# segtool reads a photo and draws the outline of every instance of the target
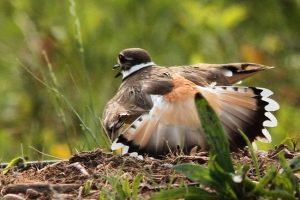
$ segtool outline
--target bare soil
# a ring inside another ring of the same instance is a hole
[[[190,185],[197,184],[188,179],[181,174],[175,172],[172,168],[174,165],[182,163],[194,163],[206,165],[208,160],[208,152],[198,152],[191,155],[172,155],[162,159],[158,159],[146,157],[142,160],[128,156],[117,156],[98,149],[94,151],[84,152],[74,155],[68,160],[59,162],[45,166],[38,164],[32,165],[22,169],[13,168],[5,175],[0,174],[0,188],[1,192],[0,197],[7,199],[81,199],[99,199],[101,192],[111,192],[113,187],[106,177],[115,177],[119,180],[127,179],[131,183],[138,174],[142,174],[142,181],[139,187],[139,199],[148,199],[155,192],[165,188],[176,187],[184,183]],[[258,151],[257,154],[259,162],[260,173],[263,175],[267,167],[271,165],[278,166],[278,153],[284,151],[287,159],[291,159],[300,152],[291,152],[284,146],[282,145],[274,150],[268,152]],[[255,181],[257,178],[248,149],[245,149],[232,154],[233,161],[237,165],[250,165],[249,177]],[[84,185],[88,180],[92,181],[91,191],[85,195],[84,189]]]

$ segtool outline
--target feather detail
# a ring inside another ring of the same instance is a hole
[[[167,102],[163,96],[153,95],[155,96],[151,96],[153,100],[153,107],[149,113],[143,115],[135,121],[132,124],[128,130],[122,134],[126,141],[135,147],[133,151],[137,149],[140,152],[145,152],[151,155],[160,155],[169,153],[178,149],[179,148],[188,153],[194,146],[199,146],[204,149],[206,148],[206,144],[200,122],[199,118],[196,112],[193,95],[183,101],[175,102]],[[186,114],[187,110],[189,114]]]
[[[231,147],[234,149],[246,145],[244,141],[239,134],[238,129],[241,129],[248,137],[252,141],[257,137],[260,141],[271,142],[271,137],[267,129],[269,127],[275,127],[277,124],[277,120],[271,112],[279,109],[279,106],[277,102],[269,98],[272,93],[270,90],[262,88],[248,87],[224,86],[218,86],[211,88],[198,87],[200,92],[218,114],[231,143]]]
[[[252,63],[234,63],[230,64],[225,64],[220,66],[222,74],[226,77],[225,78],[228,82],[228,84],[237,84],[242,80],[250,76],[251,76],[260,71],[273,68],[273,67],[266,66],[258,64]]]
[[[228,85],[237,84],[241,81],[261,71],[270,69],[274,67],[271,67],[253,63],[239,63],[217,64],[201,64],[196,64],[188,66],[177,66],[168,68],[172,75],[178,73],[182,76],[200,86],[205,86],[205,82],[209,84],[212,82],[216,82],[218,86],[223,85]]]

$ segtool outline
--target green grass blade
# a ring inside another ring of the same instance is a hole
[[[261,195],[265,197],[270,197],[272,199],[277,199],[292,200],[296,200],[296,197],[295,199],[294,195],[291,194],[286,191],[280,190],[275,190],[271,191],[266,191]]]
[[[122,185],[119,183],[115,183],[114,188],[117,193],[117,197],[119,197],[119,199],[127,199],[127,197],[125,191],[123,189]]]
[[[132,199],[135,200],[137,199],[138,194],[138,190],[139,186],[141,183],[142,179],[142,175],[140,174],[136,176],[133,182],[132,187]]]
[[[295,194],[299,199],[300,197],[299,183],[297,177],[293,174],[293,170],[290,168],[289,164],[285,158],[284,159],[284,155],[283,152],[279,154],[279,160],[281,165],[284,170],[284,174],[285,174],[288,180],[291,184],[293,188],[292,189],[293,193],[295,190]]]
[[[290,168],[294,171],[300,170],[300,156],[297,156],[295,157],[291,160],[290,160],[289,164]]]
[[[10,169],[15,166],[17,166],[24,165],[22,166],[26,167],[26,160],[22,157],[18,157],[13,159],[12,159],[2,172],[3,175],[7,174]]]
[[[131,196],[131,192],[129,180],[126,178],[125,178],[122,183],[122,189],[127,199],[128,198]]]
[[[117,178],[112,176],[104,176],[104,179],[108,181],[111,185],[112,187],[112,191],[114,191],[116,195],[115,199],[116,198],[121,199],[126,199],[126,195],[123,189],[122,183],[121,183],[120,179]]]
[[[183,174],[193,181],[198,181],[203,184],[209,186],[213,184],[213,179],[211,178],[209,169],[205,167],[199,165],[191,164],[181,164],[174,167],[174,170]]]
[[[246,135],[242,130],[238,129],[238,130],[243,138],[245,140],[250,152],[252,159],[253,164],[255,168],[256,174],[256,176],[260,179],[261,177],[259,171],[259,166],[257,157],[255,153],[252,145],[250,141]]]
[[[276,177],[277,173],[277,169],[275,167],[271,167],[267,172],[260,180],[259,182],[255,187],[253,191],[253,193],[257,193],[257,192],[259,193],[264,190],[267,185]]]
[[[238,199],[239,196],[236,194],[241,191],[241,188],[239,186],[237,189],[237,183],[233,181],[233,176],[235,176],[235,174],[233,173],[227,172],[217,163],[219,162],[214,162],[214,158],[213,156],[212,161],[209,165],[210,173],[210,175],[214,181],[214,185],[213,185],[212,189],[216,190],[218,194],[222,194],[220,195],[227,197],[224,199]]]
[[[198,113],[199,116],[201,120],[201,123],[205,133],[207,141],[209,145],[210,151],[211,156],[215,156],[215,161],[219,163],[219,164],[225,171],[233,173],[234,171],[233,165],[232,162],[230,155],[229,143],[224,133],[223,128],[216,114],[205,99],[199,94],[198,94],[195,99],[196,106]]]
[[[91,192],[91,188],[92,186],[93,180],[89,179],[85,182],[83,189],[83,192],[85,195],[90,193]]]
[[[182,187],[180,188],[176,188],[168,190],[165,190],[155,194],[150,200],[170,200],[182,198],[188,200],[194,200],[192,199],[198,200],[202,200],[200,199],[207,200],[213,200],[218,199],[216,194],[211,192],[209,192],[201,188],[195,187]]]

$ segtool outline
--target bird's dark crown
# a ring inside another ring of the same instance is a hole
[[[139,48],[129,48],[120,52],[118,56],[118,63],[122,71],[124,70],[128,70],[133,66],[140,64],[152,62],[150,56],[146,50]]]

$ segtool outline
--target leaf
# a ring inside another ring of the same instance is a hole
[[[256,186],[253,191],[253,193],[259,192],[259,193],[263,191],[268,184],[272,181],[273,181],[277,174],[277,172],[276,168],[271,166],[271,167],[266,173],[260,180],[258,184]]]
[[[275,190],[277,189],[281,189],[286,191],[290,193],[293,193],[294,189],[293,185],[293,181],[288,177],[286,173],[278,173],[276,177],[275,176],[273,181],[272,182],[272,186],[271,184],[270,188],[274,188]]]
[[[211,163],[209,164],[210,174],[213,180],[214,180],[214,184],[213,189],[217,191],[218,193],[224,195],[222,196],[226,196],[227,199],[238,199],[238,197],[236,193],[237,192],[241,191],[241,187],[238,187],[237,189],[237,185],[241,185],[234,182],[233,177],[235,175],[234,173],[226,172],[217,162],[213,162],[214,158],[213,158]]]
[[[212,192],[209,192],[204,189],[197,187],[182,187],[180,188],[176,188],[168,190],[160,191],[160,192],[155,194],[150,200],[171,200],[181,198],[183,198],[187,200],[194,200],[192,199],[199,200],[197,199],[213,200],[218,199],[216,194]]]
[[[293,195],[286,191],[282,190],[275,190],[271,191],[266,191],[261,195],[267,197],[271,197],[273,199],[277,199],[292,200],[296,200],[296,199]]]
[[[289,181],[293,188],[292,189],[293,192],[295,192],[297,197],[300,198],[300,192],[299,183],[297,177],[293,174],[293,170],[290,168],[289,164],[285,158],[284,159],[284,155],[283,152],[281,152],[278,157],[279,157],[279,160],[283,169],[284,169],[284,173]]]
[[[206,100],[199,94],[197,95],[196,96],[195,101],[199,117],[200,117],[201,121],[206,137],[207,141],[209,145],[211,156],[215,156],[215,160],[225,171],[233,173],[234,171],[233,165],[232,162],[230,155],[229,143],[224,133],[223,128],[217,116]]]
[[[122,186],[122,188],[126,197],[126,198],[130,197],[131,193],[130,186],[128,179],[125,178],[123,181]]]
[[[216,114],[205,99],[199,93],[195,98],[196,107],[200,118],[202,126],[204,130],[207,141],[209,145],[210,155],[210,160],[208,166],[210,178],[213,179],[209,182],[212,184],[212,189],[216,190],[220,194],[221,194],[227,198],[238,199],[238,192],[241,191],[240,184],[234,182],[232,177],[234,177],[234,170],[231,158],[228,139],[225,135],[223,128]]]
[[[238,167],[237,166],[236,173],[236,174],[241,175],[244,179],[246,177],[249,171],[250,167],[249,165],[242,165]]]
[[[26,166],[26,160],[22,157],[18,157],[13,159],[12,159],[2,172],[3,175],[7,174],[10,169],[14,166],[17,166],[24,165],[25,168]]]
[[[252,145],[250,141],[246,135],[242,130],[238,129],[239,132],[243,138],[245,140],[250,152],[252,159],[253,165],[255,166],[256,176],[260,179],[261,177],[259,172],[259,168],[258,161],[257,157],[255,153]]]
[[[117,196],[114,198],[119,199],[126,199],[126,195],[124,191],[123,190],[122,184],[121,183],[119,179],[115,177],[111,176],[112,177],[104,176],[104,180],[105,179],[110,183],[113,188],[113,192],[114,190]]]
[[[298,156],[294,157],[291,161],[290,159],[289,165],[292,170],[293,168],[293,171],[297,171],[300,170],[300,156]]]
[[[142,175],[140,174],[138,174],[135,178],[132,185],[132,199],[135,200],[137,199],[138,191],[139,186],[142,180]]]
[[[84,194],[89,194],[90,193],[93,180],[88,179],[85,183],[84,186]]]
[[[115,189],[117,193],[117,197],[119,197],[119,199],[126,199],[127,197],[123,189],[121,184],[119,183],[118,183],[114,186],[114,190]]]
[[[211,183],[215,181],[211,178],[209,169],[205,167],[199,165],[191,164],[181,164],[175,166],[174,169],[175,170],[178,172],[182,173],[190,179],[194,181],[198,181],[203,184],[208,186],[212,185],[213,184]]]

